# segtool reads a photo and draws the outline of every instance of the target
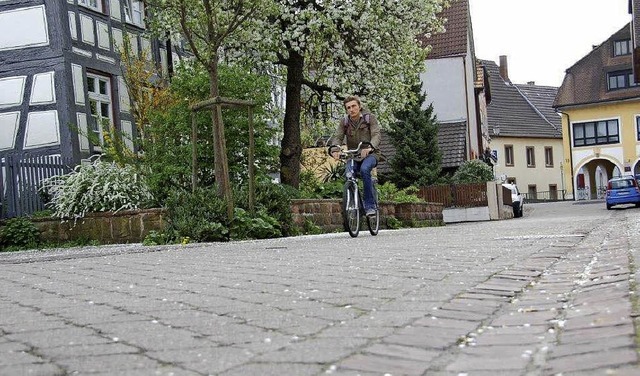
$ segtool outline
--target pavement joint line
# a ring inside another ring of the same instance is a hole
[[[490,313],[486,314],[485,318],[480,321],[475,329],[459,336],[455,342],[448,346],[447,350],[442,353],[431,360],[425,374],[436,372],[446,372],[446,366],[456,357],[460,354],[462,348],[468,345],[472,345],[481,330],[488,327],[490,322],[494,319],[496,313],[501,311],[519,297],[526,292],[527,287],[531,286],[535,281],[539,280],[543,277],[543,273],[561,260],[566,251],[563,250],[556,253],[562,254],[555,257],[544,257],[550,260],[538,274],[528,279],[528,283],[518,290],[512,290],[514,296],[508,297],[505,290],[503,296],[510,298],[503,302],[499,302],[496,308]],[[497,272],[467,290],[467,293],[492,280],[501,279],[501,275],[508,272],[509,268]],[[427,317],[437,317],[437,310],[433,313],[414,320],[407,326],[415,326],[415,323]],[[545,255],[550,252],[546,249],[541,249],[537,252],[533,253],[529,258],[532,259],[541,254]],[[455,301],[461,294],[444,302],[439,308]],[[583,236],[574,236],[578,242],[582,240]],[[383,338],[376,343],[385,343]],[[365,347],[361,352],[367,352]],[[520,266],[527,263],[521,262]],[[478,291],[487,291],[481,289]]]
[[[590,238],[600,238],[597,244],[593,249],[589,262],[584,266],[582,271],[576,273],[579,279],[573,281],[576,287],[564,293],[567,302],[560,312],[560,316],[556,321],[556,347],[566,346],[563,342],[563,336],[565,332],[566,322],[570,320],[567,316],[567,312],[576,306],[571,303],[584,291],[581,286],[594,280],[592,276],[594,268],[601,262],[607,259],[607,251],[609,251],[611,240],[617,237],[605,228],[598,228],[599,231],[606,230],[604,236],[596,236],[593,232],[589,234]],[[542,367],[549,372],[556,374],[562,374],[565,369],[549,369],[548,362],[548,357],[553,354],[553,350],[547,353],[547,358],[545,363]],[[634,331],[636,334],[634,337],[634,351],[638,354],[638,321],[636,318],[633,322]],[[630,281],[629,286],[629,295],[631,304],[632,314],[634,311],[633,302],[635,297],[637,299],[631,279],[627,278]],[[626,251],[627,257],[626,257],[630,267],[629,275],[633,275],[632,271],[633,267],[633,260],[628,251]],[[627,240],[627,250],[630,248]],[[567,372],[571,372],[571,369],[566,369]],[[640,364],[637,360],[636,365]],[[606,372],[609,372],[609,367]]]
[[[523,240],[536,239],[559,238],[573,238],[575,237],[582,238],[586,235],[582,234],[539,234],[537,235],[529,235],[507,236],[497,237],[493,240]]]

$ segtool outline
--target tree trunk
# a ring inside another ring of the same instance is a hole
[[[302,151],[301,142],[300,122],[301,104],[301,95],[304,61],[304,57],[296,51],[289,50],[289,60],[287,66],[287,74],[286,95],[285,112],[283,128],[283,138],[281,144],[280,162],[281,166],[281,182],[296,188],[299,188],[301,156]]]
[[[215,105],[211,111],[211,115],[213,126],[214,165],[215,180],[219,197],[224,199],[227,203],[227,215],[229,224],[233,218],[233,198],[229,178],[229,173],[224,126],[222,118],[221,105]],[[218,64],[215,60],[208,68],[210,83],[210,97],[213,98],[219,97],[218,68]]]

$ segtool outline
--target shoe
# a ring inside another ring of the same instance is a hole
[[[366,216],[371,217],[375,216],[376,214],[376,210],[374,209],[370,209],[366,210]]]

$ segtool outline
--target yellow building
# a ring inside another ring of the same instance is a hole
[[[631,24],[627,24],[567,70],[563,83],[553,105],[562,116],[565,184],[571,196],[576,200],[603,199],[608,179],[623,175],[640,174],[640,86],[637,76],[633,73]]]
[[[526,84],[516,84],[511,82],[508,76],[507,61],[506,56],[500,56],[500,66],[492,61],[480,60],[486,71],[490,85],[490,102],[487,108],[487,122],[489,126],[490,146],[493,157],[494,176],[501,181],[515,183],[524,194],[526,201],[564,199],[564,189],[561,166],[562,160],[562,148],[561,119],[552,106],[557,93],[557,87],[535,85],[532,81]]]

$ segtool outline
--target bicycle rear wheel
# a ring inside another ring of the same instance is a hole
[[[343,214],[343,222],[345,230],[349,233],[351,237],[357,237],[359,233],[360,221],[360,210],[357,195],[357,187],[351,182],[347,182],[344,187],[342,204]]]
[[[380,215],[378,203],[377,191],[375,185],[373,187],[373,193],[375,205],[375,216],[367,216],[367,225],[369,229],[370,234],[374,236],[378,235],[379,229],[380,219]]]

